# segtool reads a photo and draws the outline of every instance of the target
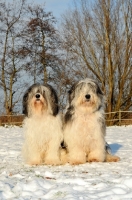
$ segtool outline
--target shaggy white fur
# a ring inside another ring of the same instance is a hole
[[[101,113],[84,114],[86,113],[83,114],[78,111],[77,110],[72,123],[68,123],[64,130],[64,140],[67,146],[69,154],[68,155],[68,162],[72,164],[79,164],[84,163],[87,161],[91,162],[94,161],[104,161],[105,159],[105,143],[104,134],[101,129],[100,125],[98,122],[99,117],[101,117]]]
[[[105,161],[106,152],[105,151],[105,131],[104,108],[104,96],[96,82],[90,79],[86,79],[82,81],[81,81],[74,86],[69,93],[69,106],[64,117],[64,141],[67,147],[68,157],[68,162],[71,164],[79,164],[84,163],[87,161],[91,162],[95,161],[96,162],[100,162]]]
[[[38,165],[43,163],[45,164],[52,165],[56,165],[61,164],[60,157],[60,146],[63,139],[62,126],[62,121],[60,116],[58,113],[58,100],[55,92],[51,86],[47,85],[45,85],[35,84],[28,89],[23,98],[23,113],[27,115],[27,116],[24,121],[25,137],[24,145],[22,150],[23,156],[26,162],[27,163],[31,165]]]
[[[45,163],[43,164],[56,165],[61,164],[60,161],[60,146],[62,139],[63,141],[62,128],[61,130],[62,126],[61,120],[59,115],[55,117],[51,115],[45,114],[41,115],[43,116],[34,116],[30,118],[26,118],[24,122],[25,134],[25,142],[23,148],[23,154],[26,162],[31,165]]]

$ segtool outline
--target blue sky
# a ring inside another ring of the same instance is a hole
[[[34,0],[34,3],[42,4],[45,3],[46,10],[47,12],[50,11],[54,14],[52,15],[57,18],[58,21],[61,17],[61,13],[62,14],[66,11],[64,10],[68,10],[68,8],[69,8],[73,5],[72,1],[73,2],[72,0]],[[29,0],[28,0],[29,2],[31,1]]]

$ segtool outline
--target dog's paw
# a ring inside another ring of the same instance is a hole
[[[53,160],[49,159],[46,159],[44,162],[45,165],[61,165],[62,163],[60,160],[56,159],[51,159]]]
[[[103,162],[103,160],[96,158],[92,158],[88,159],[88,162]]]
[[[108,154],[106,154],[106,157],[105,161],[108,162],[116,162],[120,161],[120,157],[114,155]]]
[[[85,164],[85,162],[73,161],[74,162],[70,161],[69,164],[72,165],[76,165]]]
[[[97,151],[92,151],[94,152],[90,152],[88,155],[87,160],[89,162],[104,162],[105,160],[105,153],[100,151],[101,152]]]
[[[27,164],[30,165],[38,165],[43,164],[41,162],[36,160],[31,160],[33,161],[28,161]]]
[[[98,156],[98,157],[94,155],[92,155],[92,154],[88,156],[87,161],[90,162],[104,162],[105,161],[105,157],[102,155],[103,156]]]
[[[84,164],[87,162],[83,160],[70,160],[67,162],[71,165],[75,165]]]

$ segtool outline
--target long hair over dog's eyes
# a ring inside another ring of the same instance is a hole
[[[43,97],[45,94],[45,90],[43,90],[42,93]]]

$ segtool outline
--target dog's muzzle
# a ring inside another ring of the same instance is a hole
[[[36,101],[39,101],[40,99],[40,94],[38,93],[34,96],[36,97]]]
[[[85,97],[86,101],[89,101],[91,97],[91,95],[90,94],[86,94]]]

